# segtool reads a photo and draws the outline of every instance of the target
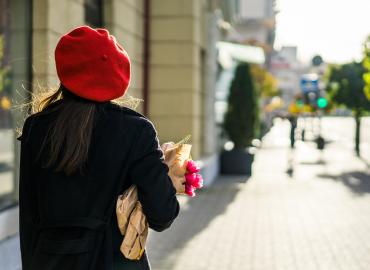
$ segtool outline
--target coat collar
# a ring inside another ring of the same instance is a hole
[[[100,106],[106,109],[112,110],[121,111],[127,114],[139,117],[147,118],[145,116],[134,110],[124,106],[122,106],[112,102],[103,102],[105,103],[101,103]]]

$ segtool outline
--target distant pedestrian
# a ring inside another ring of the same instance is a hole
[[[158,232],[168,228],[179,213],[179,204],[176,197],[176,191],[168,175],[168,167],[163,161],[163,153],[160,148],[155,127],[149,120],[139,113],[111,101],[124,95],[129,85],[130,77],[130,61],[128,55],[107,30],[83,26],[73,30],[61,38],[55,50],[56,69],[61,83],[59,89],[45,97],[36,97],[35,101],[41,98],[41,102],[33,107],[34,113],[26,119],[21,136],[17,139],[21,141],[20,187],[19,199],[20,207],[20,239],[23,270],[90,270],[151,269],[145,252],[139,261],[131,261],[124,258],[120,251],[122,236],[118,228],[115,212],[117,196],[133,184],[138,187],[138,196],[150,227]]]
[[[294,148],[295,146],[295,133],[297,126],[297,117],[293,115],[290,115],[288,118],[289,121],[291,126],[290,131],[290,144],[291,148]]]

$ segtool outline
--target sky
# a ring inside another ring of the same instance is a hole
[[[322,56],[325,62],[334,63],[341,63],[361,59],[363,42],[370,33],[370,0],[277,0],[277,23],[275,47],[278,48],[285,45],[290,46],[298,46],[298,57],[305,62],[310,61],[314,55],[319,54]]]

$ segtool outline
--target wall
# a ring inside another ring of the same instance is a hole
[[[106,0],[105,2],[104,11],[105,25],[110,32],[115,35],[119,43],[123,46],[130,56],[132,65],[132,78],[128,94],[137,98],[142,98],[143,78],[143,32],[143,0]],[[141,112],[144,110],[142,104],[137,110]]]
[[[253,0],[241,0],[240,3],[240,16],[244,19],[261,19],[265,18],[266,14],[266,0],[261,0],[257,1]]]
[[[33,91],[36,92],[45,87],[54,87],[58,85],[58,79],[56,74],[54,56],[54,49],[61,35],[75,27],[84,24],[84,11],[83,0],[66,0],[62,1],[56,0],[33,0],[33,7],[33,62]]]
[[[150,102],[150,116],[158,129],[161,141],[178,141],[190,133],[192,136],[193,152],[194,158],[198,158],[201,154],[201,119],[202,115],[201,106],[201,70],[200,55],[202,42],[201,35],[201,7],[202,1],[196,0],[152,0],[152,12],[151,23],[152,28],[151,49],[152,54],[151,63]]]

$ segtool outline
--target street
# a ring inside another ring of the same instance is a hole
[[[179,217],[168,231],[160,233],[150,232],[148,252],[154,270],[190,270],[251,269],[255,270],[290,269],[300,270],[321,269],[365,270],[370,269],[370,203],[370,179],[369,168],[364,161],[355,157],[353,150],[353,118],[324,118],[322,127],[324,136],[329,142],[324,152],[317,151],[313,142],[297,142],[295,151],[289,150],[289,125],[287,121],[276,121],[270,133],[266,135],[255,159],[253,175],[250,179],[243,177],[220,177],[214,185],[202,191],[194,198],[181,198],[182,209]],[[370,123],[368,118],[363,120],[362,132],[363,152],[369,162],[370,151],[364,152],[369,143]],[[294,168],[291,178],[286,172],[290,165]]]

